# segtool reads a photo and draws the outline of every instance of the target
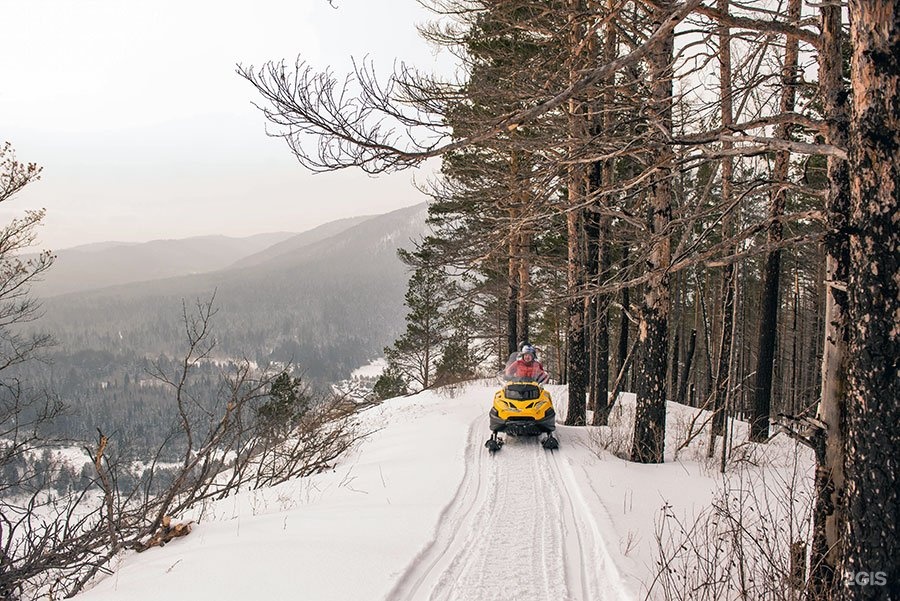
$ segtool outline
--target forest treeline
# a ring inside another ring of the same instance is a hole
[[[239,68],[262,97],[261,109],[303,165],[317,171],[355,166],[373,174],[400,169],[440,155],[443,167],[430,188],[429,236],[403,257],[415,270],[406,299],[410,312],[406,332],[388,352],[390,364],[381,385],[386,392],[434,385],[464,375],[492,356],[498,364],[525,339],[540,346],[545,363],[569,389],[568,424],[604,424],[616,386],[635,389],[637,406],[630,456],[636,462],[663,462],[667,398],[711,410],[710,451],[727,452],[730,416],[749,420],[752,441],[766,442],[775,422],[816,451],[816,513],[806,592],[810,598],[875,598],[879,591],[845,586],[842,573],[883,569],[892,583],[900,582],[897,547],[898,358],[900,347],[898,285],[900,170],[900,87],[900,9],[897,2],[810,3],[799,0],[771,3],[572,0],[430,0],[437,19],[420,30],[425,37],[460,59],[459,77],[444,80],[404,65],[383,79],[364,61],[345,79],[297,60]]]
[[[600,402],[594,423],[604,423],[607,399],[597,391],[608,390],[621,371],[625,390],[646,379],[650,345],[637,345],[635,357],[625,366],[633,342],[641,334],[644,286],[654,253],[667,249],[666,282],[657,282],[653,301],[665,309],[666,328],[652,338],[665,341],[666,375],[658,385],[665,398],[756,419],[756,439],[766,439],[770,415],[811,412],[819,396],[824,304],[824,212],[820,203],[828,188],[825,154],[797,154],[754,145],[717,160],[687,141],[673,147],[668,182],[665,224],[657,233],[647,217],[653,213],[649,167],[657,169],[647,153],[654,132],[646,70],[639,65],[570,102],[569,114],[551,114],[539,125],[521,126],[489,147],[473,145],[445,154],[441,178],[433,186],[428,218],[434,233],[403,258],[418,272],[410,283],[410,323],[418,328],[389,351],[395,369],[414,387],[442,381],[439,361],[448,351],[458,356],[451,340],[467,339],[469,372],[487,355],[500,364],[527,339],[543,350],[544,363],[581,401],[571,423],[585,422],[584,406]],[[728,83],[732,117],[717,109],[719,89],[707,77],[722,40],[713,38],[708,49],[684,50],[672,70],[689,69],[672,82],[701,88],[671,99],[672,137],[689,139],[697,129],[721,128],[722,121],[752,121],[758,129],[777,121],[769,114],[782,107],[806,127],[788,122],[777,131],[815,147],[823,139],[812,123],[821,121],[816,82],[801,77],[815,57],[807,47],[800,65],[798,40],[741,57],[742,67],[715,74]],[[469,36],[479,35],[478,42],[454,41],[465,49],[473,71],[463,95],[474,106],[456,109],[447,120],[463,135],[502,117],[528,88],[535,97],[556,76],[558,88],[570,82],[557,68],[570,34],[542,37],[526,30],[567,32],[565,13],[528,13],[522,3],[471,17]],[[593,55],[568,58],[583,71],[616,41],[598,37]],[[461,299],[478,307],[468,319],[448,318]],[[575,126],[581,127],[575,147],[559,147]],[[790,63],[780,71],[772,68],[781,52]],[[552,156],[542,147],[555,142]],[[448,42],[429,29],[427,35]]]

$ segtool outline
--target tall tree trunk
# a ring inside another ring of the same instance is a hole
[[[739,302],[739,279],[736,274],[732,272],[731,277],[732,289],[731,294],[733,309],[729,335],[730,339],[728,346],[727,374],[724,380],[726,384],[725,388],[720,391],[723,400],[722,407],[722,445],[720,459],[720,473],[725,474],[729,446],[733,438],[734,419],[731,420],[731,429],[729,430],[728,418],[734,414],[734,393],[736,389],[731,383],[737,381],[738,365],[736,360],[737,328],[739,321],[737,313]],[[720,367],[724,364],[720,360]]]
[[[610,408],[609,383],[610,358],[609,339],[609,320],[610,298],[608,294],[599,296],[595,299],[596,313],[595,321],[596,337],[594,351],[594,375],[593,380],[596,397],[594,404],[593,425],[607,425]],[[602,279],[607,276],[612,263],[610,255],[610,222],[608,216],[601,216],[598,229],[598,271]],[[598,121],[595,115],[593,122],[599,129],[598,134],[612,132],[614,127],[614,113],[612,109],[614,101],[614,90],[612,78],[604,83],[604,90],[602,96],[602,117]],[[609,19],[603,33],[603,42],[601,54],[603,63],[609,63],[615,58],[617,41],[613,20]],[[613,188],[615,180],[615,158],[599,163],[600,189],[607,192]],[[608,0],[606,9],[611,16],[615,9],[615,0]]]
[[[795,269],[794,278],[794,288],[791,333],[791,363],[790,398],[790,411],[792,415],[796,415],[799,409],[797,400],[798,396],[799,378],[800,369],[798,363],[798,326],[800,302],[799,283],[799,276]]]
[[[560,384],[567,384],[566,361],[566,350],[563,338],[563,331],[561,315],[561,308],[554,304],[552,308],[553,316],[554,343],[556,355],[556,365]]]
[[[609,360],[610,356],[609,347],[609,295],[603,295],[597,299],[596,338],[596,363],[595,361],[597,398],[594,408],[592,425],[607,425],[610,411],[609,396]],[[609,256],[609,221],[605,216],[601,221],[600,226],[599,265],[601,274],[608,272],[611,262]]]
[[[673,281],[670,289],[673,300],[670,316],[670,335],[671,345],[669,353],[669,365],[667,373],[667,390],[666,395],[669,400],[674,400],[677,389],[681,351],[681,333],[683,329],[682,308],[681,274],[677,271],[673,277]]]
[[[523,161],[518,150],[512,149],[510,156],[509,196],[512,200],[514,216],[511,223],[510,244],[515,249],[513,254],[516,273],[510,273],[511,281],[515,279],[516,327],[515,331],[516,351],[523,342],[529,341],[529,321],[528,300],[530,293],[530,235],[527,225],[528,209],[531,201],[528,180],[527,166],[523,168]]]
[[[727,442],[724,437],[725,431],[725,406],[727,391],[730,386],[731,360],[731,347],[733,332],[735,302],[734,295],[734,264],[730,262],[723,268],[722,281],[722,325],[718,351],[718,360],[713,387],[713,415],[708,456],[713,456],[717,435],[723,435],[723,450]],[[733,124],[733,116],[731,74],[731,48],[729,27],[720,24],[718,28],[720,75],[720,101],[722,126],[727,129]],[[730,206],[732,202],[733,162],[728,152],[733,146],[730,141],[723,140],[722,177],[721,204],[724,209],[730,211],[723,222],[724,236],[732,236],[733,211]],[[718,0],[718,10],[724,14],[729,12],[729,0]]]
[[[568,169],[568,194],[567,231],[568,237],[567,272],[568,316],[567,345],[568,406],[566,425],[584,425],[586,421],[586,389],[587,367],[585,348],[585,325],[584,302],[582,298],[584,277],[582,266],[585,258],[582,248],[582,239],[584,227],[583,207],[586,185],[586,176],[583,166],[573,163]],[[584,38],[582,25],[578,19],[582,15],[583,7],[581,0],[569,0],[570,52],[570,77],[572,81],[577,80],[581,61],[578,50]],[[569,153],[573,157],[584,143],[588,131],[583,103],[571,99],[569,103],[568,117]]]
[[[507,310],[507,355],[517,352],[518,342],[517,337],[518,327],[517,323],[518,313],[518,300],[519,296],[518,285],[519,279],[517,253],[517,235],[511,234],[509,243],[507,300],[506,304]],[[514,223],[514,217],[511,210],[511,223]]]
[[[885,587],[868,586],[843,587],[843,600],[883,599],[900,591],[900,429],[900,238],[900,0],[850,0],[850,13],[852,48],[852,101],[850,155],[851,170],[850,259],[847,313],[851,325],[848,350],[848,388],[846,399],[846,453],[844,461],[846,521],[842,569],[844,574],[866,572],[881,573]]]
[[[668,346],[669,288],[668,268],[671,262],[671,244],[669,226],[671,220],[672,196],[671,172],[674,161],[674,154],[668,141],[672,131],[672,93],[671,66],[674,47],[674,35],[670,35],[648,55],[650,88],[653,106],[650,139],[651,164],[656,166],[652,179],[650,194],[651,209],[648,223],[651,245],[647,263],[651,275],[643,296],[640,316],[639,339],[643,348],[639,379],[631,460],[642,463],[660,463],[664,461],[664,451],[666,412],[665,396]],[[654,5],[651,28],[657,30],[671,10],[671,1],[662,1]]]
[[[530,271],[530,263],[529,259],[530,253],[529,232],[523,227],[519,234],[518,285],[517,314],[517,337],[519,343],[530,340],[530,326],[528,300],[531,292]]]
[[[599,359],[598,346],[599,325],[598,320],[598,294],[591,293],[584,298],[584,311],[587,321],[587,336],[588,378],[587,393],[591,409],[596,411],[598,396],[598,363]],[[587,257],[585,262],[586,274],[586,282],[588,287],[596,286],[599,282],[599,269],[601,236],[599,204],[596,199],[590,206],[595,210],[590,210],[585,213],[585,230]],[[598,161],[590,165],[587,181],[587,193],[589,197],[597,198],[602,185],[601,166]],[[597,135],[595,126],[592,134]]]
[[[584,302],[580,299],[582,276],[580,267],[583,257],[580,247],[581,231],[581,211],[571,209],[567,215],[568,249],[568,295],[567,363],[568,395],[568,405],[566,425],[584,425],[586,421],[586,368]],[[578,191],[583,189],[579,176],[580,168],[573,167],[570,174],[569,187],[570,202],[577,205]]]
[[[713,416],[708,451],[708,458],[714,455],[716,436],[724,435],[725,415],[725,403],[730,381],[729,377],[731,370],[731,348],[733,337],[734,311],[735,306],[734,291],[734,270],[730,265],[723,268],[722,293],[722,324],[718,348],[718,360],[712,388],[712,399]]]
[[[701,286],[698,278],[698,298],[703,326],[704,340],[704,378],[702,387],[698,386],[702,400],[701,407],[707,410],[710,399],[710,388],[714,380],[713,375],[712,339],[713,335],[711,331],[708,306],[707,303],[707,294],[710,288],[709,278],[710,276],[708,269],[704,275],[705,282]]]
[[[824,360],[824,345],[827,316],[826,307],[828,294],[827,275],[827,254],[824,243],[818,249],[818,255],[821,260],[817,261],[815,293],[811,297],[811,306],[808,313],[813,319],[802,319],[800,333],[801,349],[800,358],[802,371],[799,380],[798,396],[803,407],[807,407],[820,401],[822,394],[822,386],[821,367]],[[803,364],[803,349],[811,354],[818,369],[812,369]],[[803,299],[801,295],[800,305],[803,309]]]
[[[676,403],[687,404],[686,394],[691,367],[694,354],[696,348],[697,330],[692,328],[683,366],[675,399]]]
[[[781,268],[781,249],[775,248],[765,256],[764,264],[760,321],[758,335],[758,356],[754,389],[754,398],[749,437],[751,441],[762,442],[768,439],[771,408],[772,386],[779,303],[779,287]],[[779,187],[773,194],[770,212],[771,223],[768,230],[768,240],[770,244],[780,243],[784,235],[780,217],[784,214],[787,192],[782,183],[787,181],[789,175],[790,155],[789,151],[778,151],[775,157],[773,179]],[[787,36],[781,81],[782,89],[780,108],[782,113],[793,112],[795,104],[799,44],[796,36]],[[790,0],[788,6],[788,21],[796,27],[801,15],[801,0]],[[791,139],[793,124],[786,123],[779,127],[778,138]]]
[[[667,387],[667,397],[671,400],[675,400],[675,395],[678,385],[678,381],[680,350],[680,327],[674,327],[674,339],[671,346],[671,350],[669,354],[670,363],[668,368],[669,380]],[[677,316],[672,319],[677,320]]]
[[[817,453],[815,484],[816,496],[811,552],[810,597],[818,599],[832,597],[837,586],[844,522],[844,450],[845,406],[842,398],[845,393],[847,330],[846,305],[846,287],[849,265],[847,218],[849,211],[849,170],[846,162],[830,156],[827,160],[829,188],[826,204],[826,296],[824,346],[822,364],[822,392],[817,416],[825,425],[825,437]],[[828,3],[821,5],[822,43],[819,54],[819,86],[824,102],[827,142],[846,149],[849,139],[847,108],[847,94],[842,75],[842,22],[840,5]]]
[[[622,308],[620,314],[616,368],[616,372],[621,371],[625,363],[629,347],[629,337],[630,321],[628,315],[630,308],[630,294],[628,288],[623,288],[621,292],[621,302]],[[628,258],[628,249],[626,244],[623,248],[623,256],[622,260],[623,266],[627,266]],[[628,382],[627,371],[622,380]],[[628,389],[633,390],[633,388]]]
[[[585,300],[585,312],[589,320],[589,350],[588,354],[590,366],[589,371],[589,395],[591,408],[594,412],[593,425],[604,425],[608,413],[609,357],[608,308],[607,295],[592,294]],[[593,256],[587,262],[590,283],[599,283],[598,276],[609,268],[608,256],[609,252],[607,239],[609,234],[608,220],[598,214],[593,214],[588,217],[592,222],[586,232],[588,237],[594,240],[588,250]],[[599,419],[603,424],[598,424]]]

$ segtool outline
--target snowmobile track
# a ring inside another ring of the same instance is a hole
[[[416,557],[386,599],[390,601],[496,601],[512,599],[552,599],[562,601],[628,600],[610,556],[606,551],[597,525],[588,510],[563,451],[548,451],[542,448],[537,438],[508,438],[503,448],[492,456],[483,446],[482,439],[486,430],[486,417],[479,417],[469,427],[463,479],[452,501],[441,514],[433,541]]]

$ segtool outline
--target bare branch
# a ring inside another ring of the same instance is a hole
[[[474,134],[447,143],[450,131],[432,127],[436,122],[409,115],[400,109],[391,96],[398,81],[396,77],[390,80],[385,88],[381,88],[365,69],[356,69],[355,79],[347,78],[342,84],[328,71],[316,75],[309,66],[298,60],[292,73],[288,73],[283,63],[270,63],[260,68],[238,66],[237,72],[251,83],[269,104],[260,108],[267,119],[279,129],[274,135],[285,139],[300,162],[312,170],[325,171],[357,166],[372,174],[406,168],[428,159],[487,141],[502,133],[511,132],[553,110],[619,71],[640,61],[669,36],[678,24],[700,4],[701,0],[688,0],[676,6],[645,42],[626,55],[591,70],[553,96],[530,107],[505,116]],[[302,144],[309,136],[319,139],[315,156]],[[360,97],[349,97],[349,87],[354,80],[362,89]],[[420,124],[429,132],[420,138],[413,137],[412,128]],[[405,127],[399,132],[390,124],[399,121]]]

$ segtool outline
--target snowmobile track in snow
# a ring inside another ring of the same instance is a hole
[[[628,598],[593,518],[590,514],[563,451],[547,451],[542,448],[537,438],[508,438],[502,449],[492,456],[482,445],[487,430],[486,417],[479,417],[469,428],[465,473],[454,498],[441,515],[434,540],[416,557],[387,598],[388,601],[495,601],[517,599],[568,601],[624,600]]]

